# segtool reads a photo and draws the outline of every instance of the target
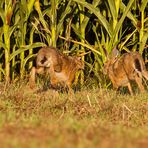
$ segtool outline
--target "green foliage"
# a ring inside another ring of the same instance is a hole
[[[106,83],[106,79],[102,73],[103,64],[106,59],[102,48],[103,46],[110,52],[116,45],[122,53],[123,49],[127,51],[133,50],[133,51],[137,50],[143,55],[145,60],[147,60],[147,53],[145,52],[147,47],[148,31],[147,4],[148,0],[136,1],[138,0],[124,0],[126,1],[118,0],[114,1],[110,0],[105,1],[97,0],[90,1],[86,0],[51,0],[49,1],[45,0],[41,1],[37,0],[22,0],[18,1],[8,0],[1,0],[0,9],[0,54],[2,53],[0,68],[0,80],[4,79],[8,81],[16,79],[18,75],[23,78],[27,71],[31,68],[33,64],[30,60],[41,46],[53,46],[58,47],[61,51],[71,55],[77,55],[84,53],[82,60],[86,62],[85,71],[78,74],[76,78],[81,80],[82,86],[86,80],[91,74],[95,80],[97,85],[98,81],[101,85],[108,86]]]

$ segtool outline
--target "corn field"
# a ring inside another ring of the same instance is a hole
[[[106,84],[102,70],[103,64],[106,59],[103,50],[103,46],[110,52],[116,45],[121,53],[128,51],[139,51],[142,55],[145,61],[147,60],[148,50],[148,8],[148,0],[41,0],[1,0],[0,5],[0,81],[8,82],[27,77],[30,70],[33,65],[34,58],[39,48],[43,46],[53,46],[58,48],[62,52],[68,55],[80,55],[83,53],[82,59],[85,63],[85,70],[80,72],[77,76],[77,80],[79,78],[82,85],[86,79],[92,76],[100,83],[104,85]]]

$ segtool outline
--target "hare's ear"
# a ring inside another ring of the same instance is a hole
[[[81,56],[73,56],[74,59],[80,61],[81,60]]]
[[[116,47],[112,50],[111,55],[111,57],[117,57],[119,54],[119,50],[118,52],[117,47]]]
[[[81,57],[77,57],[78,60],[81,60]]]
[[[104,46],[102,46],[103,51],[106,57],[108,58],[109,56],[108,52]]]

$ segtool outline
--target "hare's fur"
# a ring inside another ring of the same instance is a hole
[[[123,54],[121,57],[117,57],[117,52],[116,49],[113,49],[113,50],[110,57],[107,55],[107,60],[104,64],[104,70],[105,74],[107,74],[112,82],[114,88],[117,89],[121,86],[127,86],[129,90],[130,94],[134,94],[133,93],[130,82],[132,80],[134,80],[137,84],[141,92],[142,92],[145,90],[143,85],[142,82],[142,77],[145,77],[148,81],[148,73],[146,70],[146,69],[142,56],[137,52],[131,52]],[[116,54],[114,54],[115,52]]]
[[[50,78],[50,82],[52,86],[52,87],[56,87],[59,82],[62,86],[66,87],[64,86],[68,87],[69,91],[72,92],[71,86],[75,76],[76,72],[81,69],[84,69],[84,64],[80,59],[79,57],[71,56],[67,56],[59,52],[56,48],[50,47],[44,47],[39,50],[39,51],[36,58],[36,67],[33,67],[31,70],[29,84],[30,82],[30,87],[33,88],[35,87],[35,80],[36,74],[45,74],[46,71],[49,74]]]

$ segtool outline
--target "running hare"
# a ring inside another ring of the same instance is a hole
[[[35,78],[36,74],[45,74],[46,71],[49,74],[50,78],[51,86],[55,88],[59,82],[62,86],[67,87],[68,87],[69,91],[72,92],[71,86],[75,76],[76,72],[81,69],[84,69],[84,61],[83,63],[80,59],[80,57],[71,56],[67,56],[59,52],[56,48],[50,47],[44,47],[39,50],[39,51],[36,58],[36,67],[33,67],[30,74],[30,81],[29,79],[30,86],[32,89],[35,85]]]
[[[118,50],[115,48],[114,48],[111,53],[110,58],[106,50],[104,48],[105,52],[106,56],[107,56],[107,60],[104,64],[104,73],[107,74],[112,82],[114,88],[117,89],[121,86],[127,86],[129,90],[130,94],[134,94],[133,93],[130,83],[131,80],[134,80],[137,84],[141,92],[145,91],[144,90],[144,86],[142,84],[142,77],[145,77],[148,81],[148,73],[146,70],[142,56],[137,52],[131,52],[123,54],[121,57],[118,57]]]

